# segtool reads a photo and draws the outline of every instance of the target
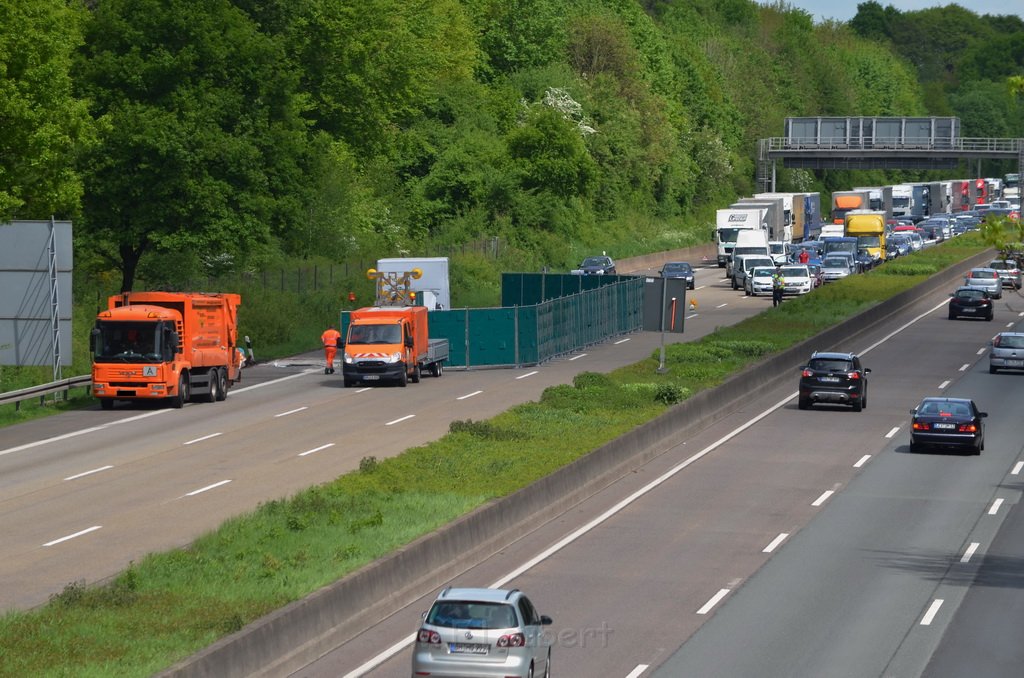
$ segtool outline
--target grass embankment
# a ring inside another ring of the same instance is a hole
[[[364,458],[359,470],[285,500],[268,502],[252,513],[232,520],[185,549],[153,554],[101,588],[72,585],[37,611],[10,613],[0,620],[0,675],[69,676],[146,676],[166,667],[265,614],[307,594],[489,500],[509,494],[663,412],[667,407],[699,390],[713,386],[746,365],[814,334],[984,249],[979,239],[967,236],[829,286],[690,343],[668,345],[666,353],[667,374],[656,374],[657,356],[606,375],[584,372],[572,384],[547,388],[539,401],[519,405],[488,421],[453,421],[449,435],[390,459]]]

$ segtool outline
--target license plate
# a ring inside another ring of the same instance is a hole
[[[977,310],[974,308],[964,308],[963,311],[965,313],[973,313]]]
[[[465,654],[484,655],[488,653],[489,645],[485,644],[469,643],[449,643],[449,652],[452,654]]]
[[[1005,362],[1006,366],[1011,367],[1020,367],[1024,366],[1024,360],[1006,360]]]
[[[362,378],[365,380],[379,380],[380,376],[378,375],[366,375]]]
[[[822,382],[835,383],[837,383],[841,380],[837,377],[821,377],[818,379]]]
[[[935,423],[932,428],[939,429],[955,429],[957,424],[948,423]]]

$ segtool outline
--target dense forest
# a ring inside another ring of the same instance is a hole
[[[509,267],[564,266],[587,247],[632,254],[709,239],[712,210],[753,189],[757,139],[780,135],[786,115],[957,115],[965,136],[1024,137],[1024,22],[1018,16],[978,16],[958,6],[904,12],[872,2],[862,3],[851,23],[814,23],[808,13],[781,2],[769,6],[740,0],[7,0],[0,7],[0,220],[60,217],[75,221],[76,270],[118,276],[123,290],[139,284],[168,284],[183,276],[258,269],[281,259],[411,253],[500,237]],[[780,190],[829,190],[854,184],[847,174],[782,170]],[[887,179],[880,175],[856,177],[862,183]]]

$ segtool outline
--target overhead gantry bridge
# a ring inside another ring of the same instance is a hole
[[[910,169],[931,170],[956,169],[962,160],[979,162],[984,159],[1016,160],[1018,169],[1024,166],[1024,138],[983,138],[961,137],[959,119],[947,117],[917,118],[818,117],[814,118],[786,118],[785,136],[760,139],[758,147],[757,179],[760,192],[771,192],[775,190],[777,164],[780,159],[789,168],[860,170],[867,169]]]

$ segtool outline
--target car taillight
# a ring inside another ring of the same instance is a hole
[[[993,341],[993,346],[996,347],[1000,347],[1001,345],[1001,336],[997,336]]]
[[[502,635],[497,642],[497,647],[521,647],[525,646],[525,636],[521,633],[510,634]]]
[[[801,376],[804,377],[810,377],[814,376],[814,373],[810,370],[806,369],[802,371]]]
[[[960,424],[958,431],[964,433],[973,433],[977,432],[977,427],[973,424]]]
[[[922,431],[926,431],[930,429],[930,425],[928,423],[920,422],[913,422],[912,426],[913,430]]]
[[[417,635],[417,642],[428,644],[441,644],[441,639],[439,633],[429,629],[421,628]]]
[[[859,380],[861,375],[857,372],[849,372],[848,374],[847,372],[847,377],[852,380]]]

